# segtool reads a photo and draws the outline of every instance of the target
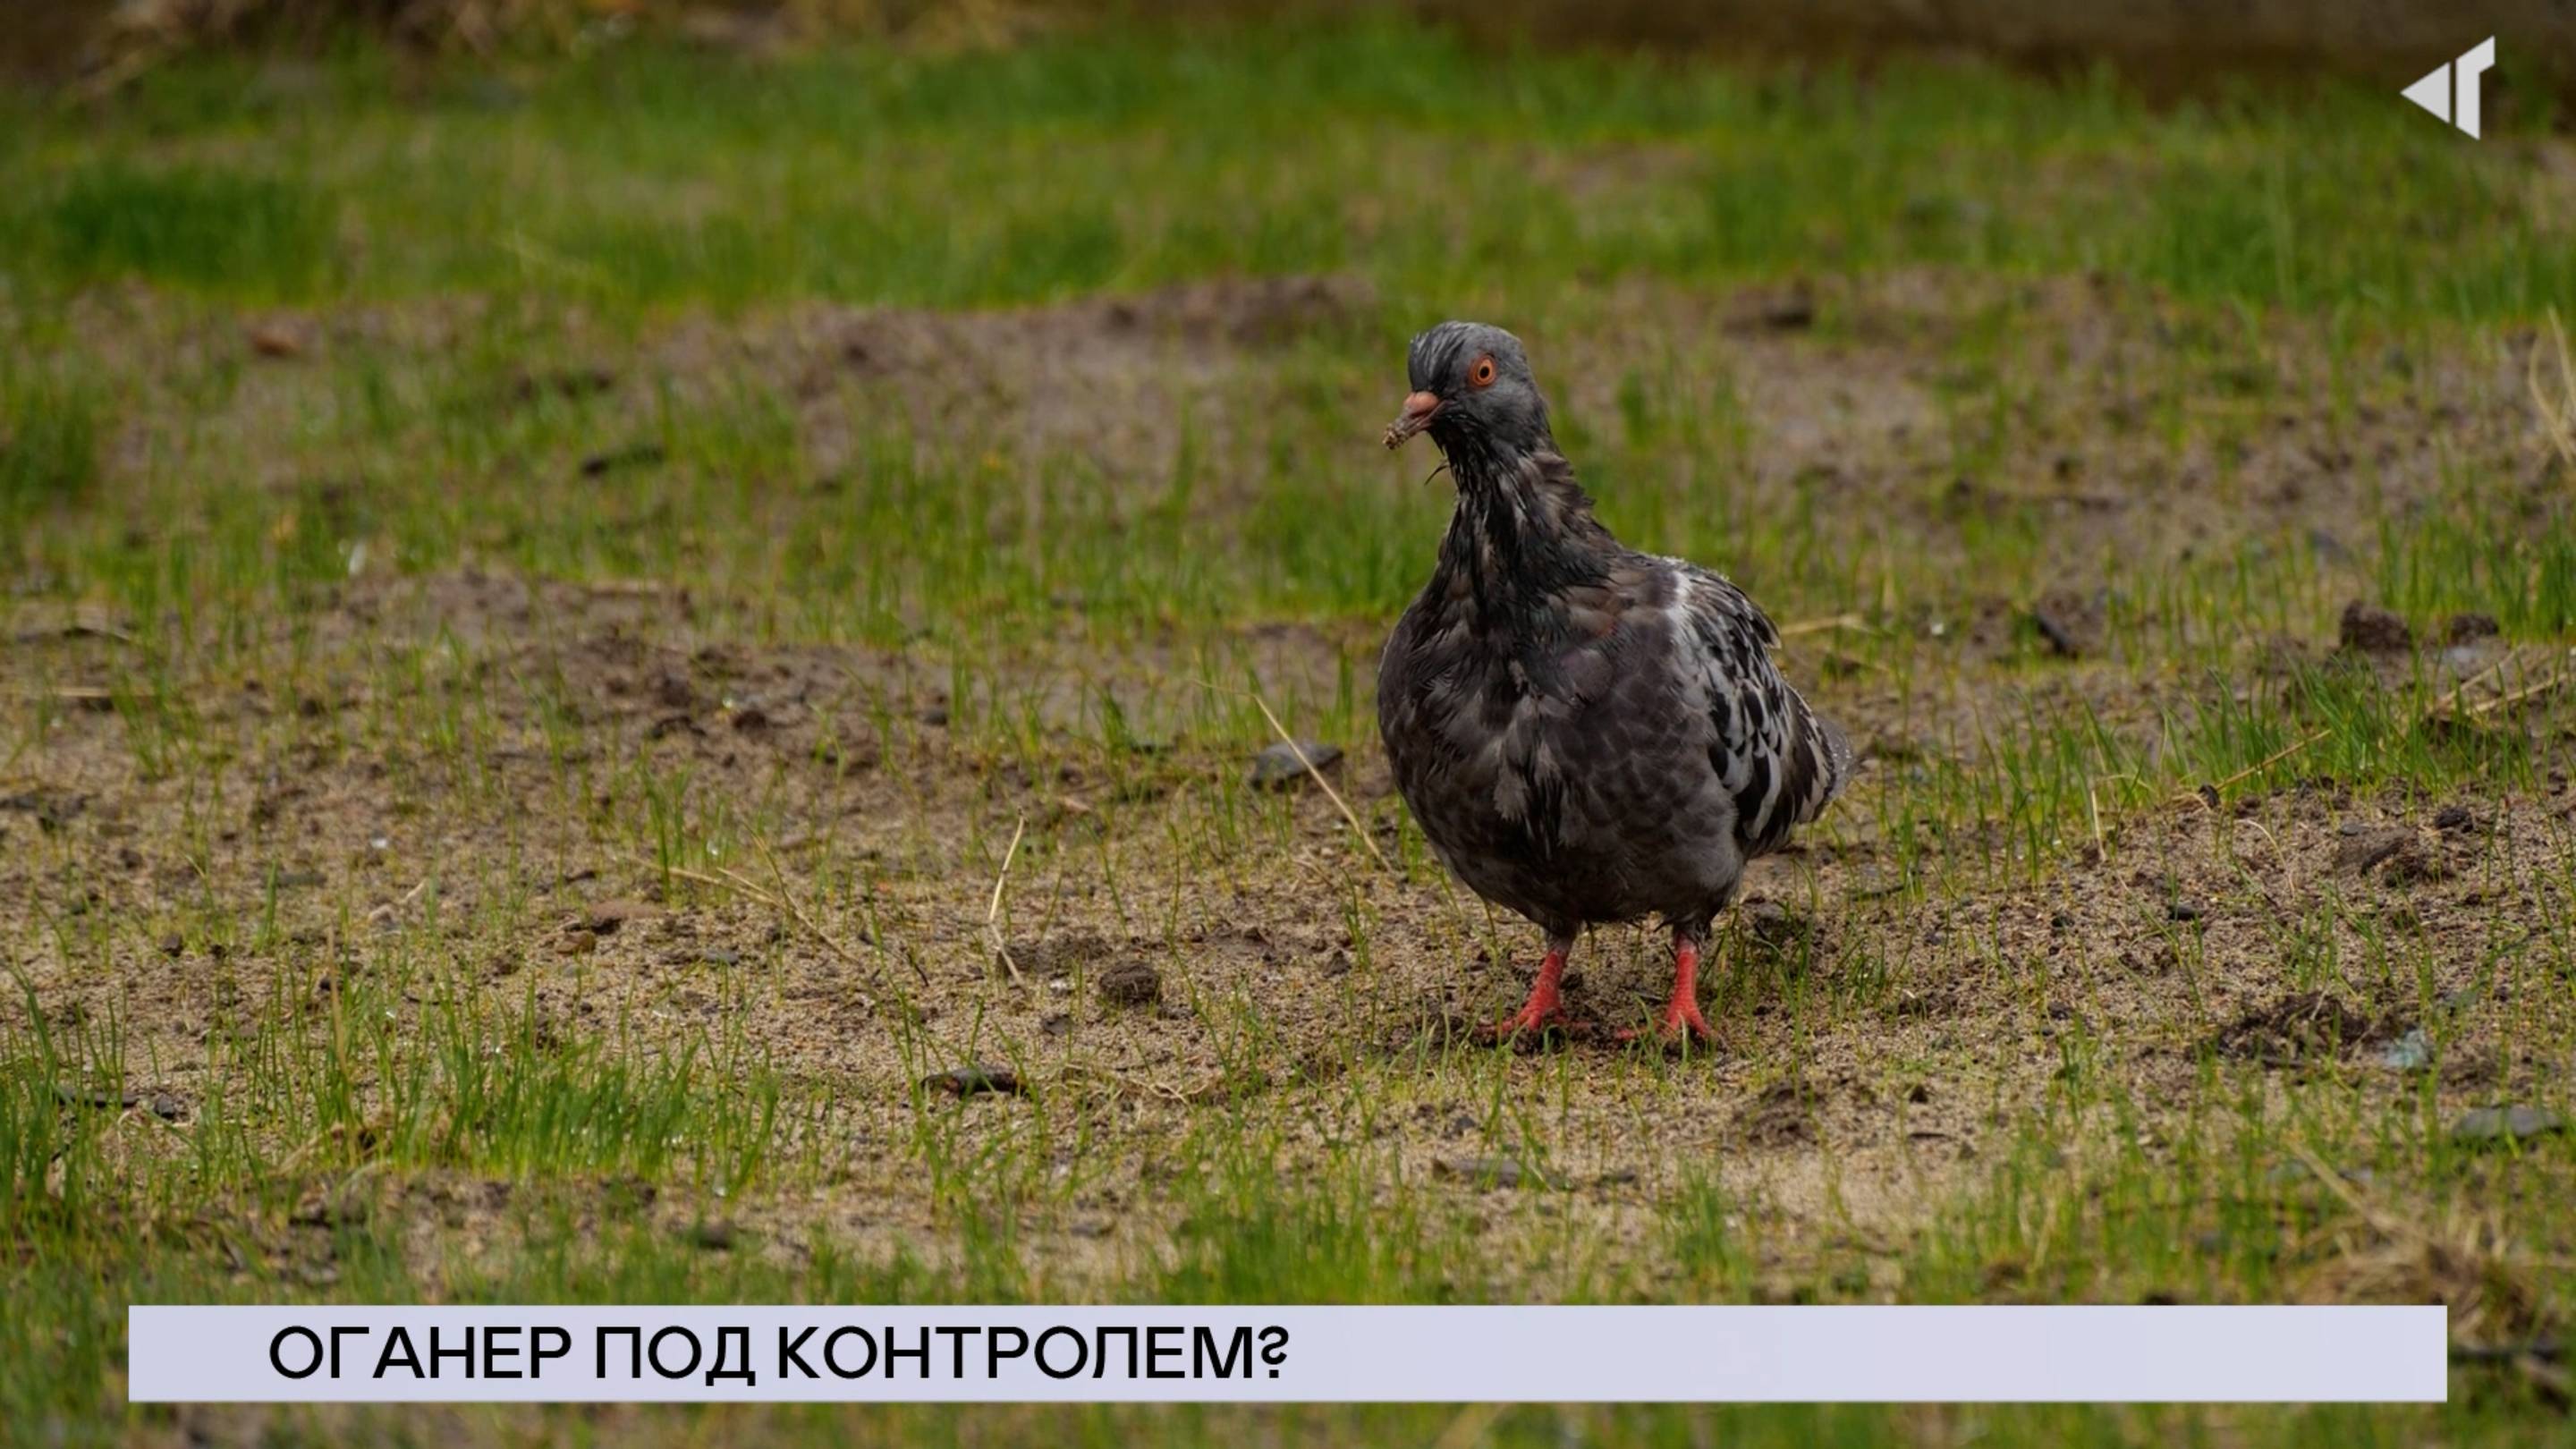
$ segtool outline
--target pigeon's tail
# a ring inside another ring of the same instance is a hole
[[[1792,711],[1791,774],[1786,780],[1792,824],[1806,824],[1816,819],[1828,803],[1838,795],[1854,771],[1854,753],[1841,727],[1812,709],[1794,690],[1790,691],[1798,706]]]
[[[1844,731],[1829,718],[1808,709],[1803,716],[1803,724],[1815,749],[1823,761],[1820,784],[1812,805],[1801,810],[1800,823],[1812,822],[1828,802],[1837,797],[1854,772],[1855,756]]]

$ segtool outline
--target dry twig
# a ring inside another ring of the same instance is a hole
[[[1024,816],[1019,819],[996,878],[983,928],[986,939],[991,949],[1005,967],[1014,982],[1025,982],[1025,977],[1011,955],[998,927],[998,918],[1010,869],[1025,832],[1026,821]]]

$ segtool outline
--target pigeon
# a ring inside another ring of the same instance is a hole
[[[1560,992],[1567,956],[1585,927],[1659,917],[1671,932],[1675,979],[1656,1031],[1666,1041],[1711,1039],[1696,999],[1698,966],[1716,916],[1731,903],[1747,861],[1782,847],[1796,826],[1814,821],[1854,772],[1846,737],[1787,684],[1769,655],[1780,637],[1765,613],[1729,579],[1690,562],[1631,550],[1604,528],[1556,443],[1520,340],[1497,327],[1451,320],[1412,339],[1408,395],[1383,441],[1392,450],[1426,430],[1445,458],[1457,501],[1428,583],[1398,620],[1381,657],[1378,694],[1379,727],[1398,788],[1439,859],[1483,899],[1521,914],[1546,932],[1546,953],[1525,1005],[1490,1029],[1497,1038],[1570,1026]]]

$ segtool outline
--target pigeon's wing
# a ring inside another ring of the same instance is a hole
[[[1696,644],[1714,731],[1709,760],[1737,807],[1737,839],[1749,858],[1783,845],[1794,826],[1814,820],[1850,776],[1853,756],[1841,730],[1811,708],[1779,672],[1769,652],[1779,643],[1778,633],[1763,611],[1732,582],[1709,570],[1676,559],[1679,580],[1677,606],[1688,622],[1688,638]]]

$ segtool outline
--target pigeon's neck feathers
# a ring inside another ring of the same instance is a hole
[[[1522,609],[1566,589],[1600,583],[1620,548],[1593,514],[1591,503],[1565,458],[1548,446],[1540,451],[1499,455],[1465,448],[1450,457],[1457,488],[1457,507],[1441,548],[1440,571],[1489,614]]]

